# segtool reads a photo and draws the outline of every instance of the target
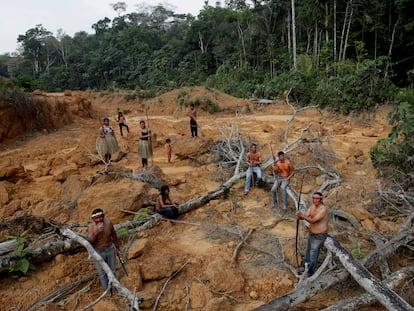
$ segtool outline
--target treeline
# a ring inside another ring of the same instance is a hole
[[[92,25],[95,35],[80,31],[72,37],[60,32],[55,36],[41,25],[37,25],[18,37],[21,49],[18,55],[4,55],[0,57],[0,74],[7,77],[19,79],[28,87],[37,87],[49,91],[123,88],[139,91],[141,96],[150,96],[156,93],[187,85],[207,85],[239,97],[254,96],[272,98],[277,97],[290,88],[295,99],[304,104],[314,103],[346,113],[354,109],[368,108],[392,99],[396,91],[393,85],[404,86],[412,85],[414,45],[413,17],[409,13],[414,0],[397,0],[375,1],[357,0],[339,1],[335,0],[325,1],[306,0],[300,1],[261,1],[225,0],[225,7],[205,5],[197,17],[175,13],[167,7],[160,5],[126,14],[126,3],[120,2],[111,5],[119,15],[112,20],[106,17]]]

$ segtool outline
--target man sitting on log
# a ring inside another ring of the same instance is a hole
[[[249,192],[250,186],[252,182],[253,182],[255,186],[258,186],[260,181],[262,177],[262,173],[260,165],[262,164],[261,156],[260,152],[257,151],[257,146],[253,143],[250,148],[250,152],[247,153],[247,161],[246,161],[249,166],[249,167],[246,173],[246,180],[244,188],[244,195],[247,195]],[[252,179],[254,179],[253,174],[257,174],[255,180]]]

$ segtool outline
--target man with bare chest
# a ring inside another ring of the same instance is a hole
[[[92,223],[89,224],[88,228],[88,232],[87,239],[102,258],[110,267],[114,274],[116,273],[116,254],[119,255],[119,243],[114,227],[112,223],[109,219],[106,219],[104,213],[102,209],[95,209],[92,213]],[[102,285],[105,290],[108,286],[108,279],[105,272],[100,265],[96,261],[95,265]]]
[[[271,190],[273,205],[274,207],[278,206],[277,192],[280,187],[282,191],[282,202],[283,204],[282,209],[285,210],[287,209],[287,188],[289,187],[290,179],[294,174],[295,170],[293,166],[289,160],[285,159],[285,155],[283,151],[279,151],[278,154],[278,161],[274,165],[274,170],[276,177],[274,184]]]
[[[246,174],[246,180],[244,188],[244,195],[247,195],[249,192],[250,186],[253,181],[255,186],[258,186],[260,181],[262,177],[262,173],[260,165],[262,164],[262,162],[261,155],[259,151],[257,151],[257,146],[253,143],[250,148],[250,152],[247,153],[247,157],[246,162],[248,166],[248,168]],[[253,180],[254,173],[256,174],[256,178]]]
[[[304,214],[299,211],[296,213],[297,219],[305,220],[310,223],[309,230],[309,235],[307,244],[307,248],[305,256],[302,262],[302,268],[305,268],[306,264],[308,267],[308,274],[309,276],[313,275],[316,270],[317,264],[318,259],[320,250],[326,239],[328,230],[328,222],[329,216],[327,207],[323,203],[323,198],[321,192],[315,192],[312,196],[313,204],[309,208],[305,214]]]

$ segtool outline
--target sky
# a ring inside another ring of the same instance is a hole
[[[164,5],[169,4],[175,13],[190,13],[196,17],[204,5],[205,0],[115,0],[8,0],[10,1],[1,0],[0,9],[1,14],[0,23],[0,55],[10,52],[15,52],[17,47],[17,39],[19,35],[24,35],[26,31],[40,24],[47,30],[56,35],[59,28],[65,33],[72,37],[76,32],[85,31],[92,34],[94,32],[91,26],[98,21],[106,17],[113,19],[117,14],[110,5],[111,3],[124,2],[128,5],[125,13],[130,13],[136,11],[136,5],[148,5],[152,6],[160,4]]]

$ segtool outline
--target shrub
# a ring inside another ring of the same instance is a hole
[[[19,258],[10,266],[9,271],[13,273],[14,272],[20,272],[24,274],[27,274],[29,270],[35,270],[36,268],[29,260],[27,257],[31,254],[37,253],[35,251],[25,247],[25,238],[31,229],[27,229],[18,236],[6,235],[6,238],[10,239],[14,239],[18,242],[18,246],[13,250],[13,255]]]

